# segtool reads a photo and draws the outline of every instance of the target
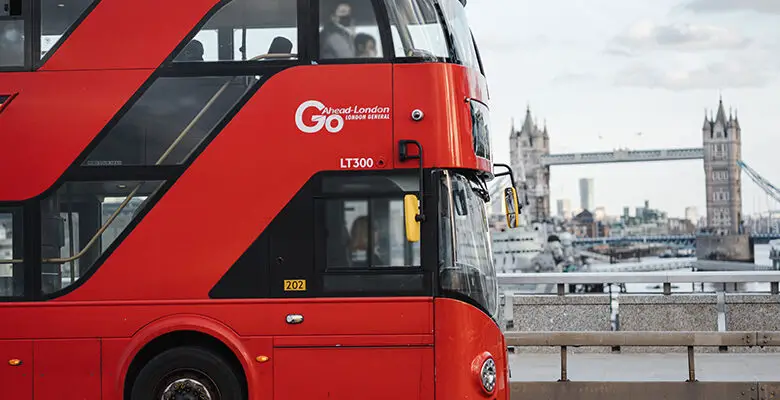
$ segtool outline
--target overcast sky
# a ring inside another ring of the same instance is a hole
[[[780,145],[780,78],[780,0],[469,0],[467,11],[484,61],[490,87],[494,153],[497,162],[509,162],[508,139],[512,117],[519,128],[528,103],[539,125],[547,120],[553,153],[610,150],[623,147],[635,149],[689,147],[701,147],[704,109],[716,110],[720,92],[728,113],[729,106],[737,109],[743,133],[743,160],[770,181],[780,185],[780,169],[776,167]],[[625,204],[633,209],[649,199],[651,207],[664,209],[674,216],[683,216],[686,206],[696,206],[702,216],[705,212],[704,174],[701,160],[672,162],[553,167],[551,173],[552,208],[555,213],[555,199],[570,198],[573,207],[579,207],[578,178],[587,177],[595,179],[595,204],[606,207],[609,214],[620,214]],[[743,212],[747,214],[779,208],[743,173]]]

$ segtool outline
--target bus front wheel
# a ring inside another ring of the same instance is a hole
[[[234,370],[229,363],[217,354],[204,348],[191,346],[184,346],[175,348],[165,351],[151,359],[140,371],[133,385],[132,390],[131,400],[145,400],[150,399],[159,400],[186,398],[218,400],[244,400],[242,386]]]

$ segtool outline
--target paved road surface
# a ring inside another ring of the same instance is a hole
[[[568,356],[568,379],[574,381],[684,381],[688,378],[687,353],[659,354],[570,354]],[[780,353],[768,354],[697,354],[695,358],[697,380],[703,381],[780,381]],[[560,379],[560,354],[539,354],[510,354],[511,381],[555,381]]]

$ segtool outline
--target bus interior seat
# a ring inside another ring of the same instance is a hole
[[[278,36],[273,39],[268,51],[267,54],[291,54],[293,46],[293,44],[290,40],[282,36]]]

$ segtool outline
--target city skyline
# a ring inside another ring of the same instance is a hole
[[[616,0],[529,2],[504,2],[499,6],[485,0],[471,0],[467,9],[482,56],[490,85],[494,156],[497,162],[508,162],[510,123],[521,124],[526,107],[529,103],[538,124],[547,123],[551,153],[605,151],[616,149],[702,147],[701,126],[706,108],[708,115],[717,108],[721,93],[727,110],[738,110],[743,132],[743,159],[771,182],[780,182],[780,173],[773,165],[772,150],[780,145],[780,137],[772,133],[780,118],[773,110],[774,93],[780,88],[776,78],[780,65],[780,2],[770,5],[753,0],[747,0],[728,6],[714,0],[660,0],[652,3],[630,4]],[[586,175],[596,180],[595,203],[615,212],[627,204],[640,204],[646,199],[676,217],[683,217],[685,208],[694,206],[701,211],[706,209],[704,170],[702,160],[672,162],[551,167],[551,199],[579,199],[577,179]],[[743,212],[745,216],[777,206],[751,180],[743,179]],[[513,35],[505,35],[505,25],[513,26]]]
[[[607,217],[620,218],[625,214],[625,210],[629,210],[628,215],[632,217],[636,217],[636,209],[645,207],[646,203],[653,204],[649,199],[636,204],[625,204],[618,209],[610,209],[602,205],[595,204],[593,208],[587,211],[594,213],[598,210],[603,210]],[[556,209],[551,214],[560,217],[568,212],[568,216],[564,219],[569,219],[586,210],[581,207],[571,207],[571,199],[563,197],[553,197],[552,199],[556,205]],[[700,220],[699,214],[702,212],[695,206],[685,206],[681,215],[683,216],[677,216],[675,210],[669,210],[658,208],[658,210],[666,213],[670,218],[687,219],[698,221]],[[705,217],[702,214],[701,218]]]

